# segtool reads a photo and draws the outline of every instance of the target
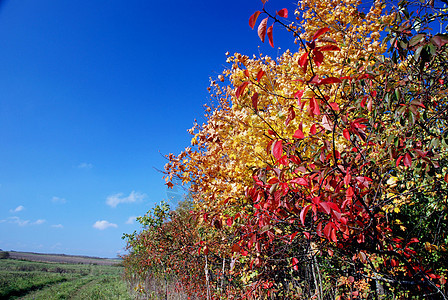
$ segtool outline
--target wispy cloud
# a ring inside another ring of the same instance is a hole
[[[15,216],[16,217],[11,217],[7,219],[8,223],[11,223],[16,224],[20,226],[25,226],[30,224],[30,221],[28,220],[24,220],[20,218]]]
[[[54,224],[56,225],[51,225],[51,227],[56,228],[61,228],[61,229],[65,227],[61,224]]]
[[[132,203],[140,201],[141,201],[148,196],[148,195],[133,191],[129,194],[129,196],[124,197],[123,193],[119,193],[111,195],[107,197],[106,204],[114,208],[119,204],[122,203]]]
[[[133,216],[129,217],[127,221],[124,223],[129,224],[133,224],[136,219],[136,216]]]
[[[10,212],[12,213],[16,213],[22,211],[25,207],[21,205],[20,205],[14,209],[11,209]]]
[[[77,167],[80,169],[92,169],[93,167],[94,166],[90,163],[82,162],[84,163],[80,163]]]
[[[62,198],[54,196],[53,198],[52,196],[52,201],[53,203],[64,204],[66,203],[66,199],[64,198]]]
[[[0,223],[4,223],[6,222],[12,224],[17,224],[17,225],[22,227],[30,225],[40,225],[46,222],[47,221],[43,219],[39,219],[33,222],[32,222],[29,220],[24,220],[16,216],[12,217],[10,217],[5,220],[0,220]]]
[[[93,224],[93,227],[99,230],[104,230],[110,227],[112,227],[117,228],[118,226],[117,224],[111,223],[105,220],[97,221]]]

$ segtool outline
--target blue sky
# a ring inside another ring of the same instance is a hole
[[[260,0],[236,1],[163,1],[133,0],[125,1],[105,0],[85,1],[49,0],[0,1],[0,248],[6,250],[29,251],[115,257],[125,245],[120,236],[139,228],[132,218],[142,215],[156,203],[168,198],[162,175],[155,169],[162,169],[165,162],[163,154],[178,153],[189,144],[191,139],[186,130],[192,127],[195,118],[202,120],[203,104],[208,102],[209,77],[217,77],[225,67],[226,51],[251,55],[260,52],[276,57],[279,52],[276,45],[286,45],[288,33],[274,26],[275,49],[261,43],[256,33],[248,27],[248,17],[262,6]],[[272,11],[289,8],[291,17],[295,1],[273,0],[265,5]]]

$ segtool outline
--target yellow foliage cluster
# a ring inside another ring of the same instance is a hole
[[[296,13],[299,17],[303,9],[302,24],[295,26],[302,29],[301,39],[310,41],[313,33],[324,26],[332,29],[316,41],[316,47],[327,45],[336,45],[341,51],[326,51],[322,64],[304,70],[297,61],[306,49],[294,53],[287,50],[276,60],[267,56],[250,58],[237,52],[226,60],[232,66],[219,76],[219,81],[228,80],[228,85],[223,87],[213,81],[212,84],[216,101],[214,108],[208,107],[207,122],[201,125],[197,124],[189,131],[193,134],[192,145],[178,156],[168,155],[169,161],[165,168],[167,182],[170,186],[173,176],[179,176],[184,184],[190,184],[196,204],[207,211],[221,208],[224,203],[244,203],[245,188],[251,184],[253,170],[273,163],[270,148],[273,141],[279,139],[290,142],[294,133],[302,123],[305,139],[314,123],[330,129],[332,124],[324,124],[323,115],[309,115],[309,99],[328,96],[327,102],[344,105],[344,91],[337,85],[328,85],[315,88],[306,83],[314,76],[327,77],[336,77],[349,76],[364,70],[373,63],[372,55],[384,51],[384,46],[379,43],[379,31],[391,20],[391,16],[383,13],[381,4],[375,4],[365,18],[358,13],[356,7],[360,1],[340,1],[301,1]],[[348,142],[340,135],[335,145],[340,148],[344,148]],[[245,82],[250,83],[241,96],[237,97],[238,88]],[[295,92],[303,90],[303,95],[299,104]],[[289,110],[294,110],[295,118],[288,122]],[[256,108],[252,101],[253,94],[258,94]],[[325,139],[329,139],[324,131],[321,136]],[[261,71],[264,72],[262,78],[257,78]]]

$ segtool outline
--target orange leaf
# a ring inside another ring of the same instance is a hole
[[[260,70],[257,74],[257,81],[259,82],[265,73],[263,70]]]
[[[249,21],[249,25],[253,30],[256,23],[256,21],[261,12],[259,11],[257,11],[250,17]]]
[[[264,42],[266,34],[267,25],[268,17],[264,19],[263,19],[259,25],[258,28],[258,35],[260,38],[262,42]]]
[[[249,82],[247,81],[243,82],[237,89],[236,93],[236,97],[239,98],[242,94],[247,86],[248,86]]]
[[[447,182],[448,184],[448,172],[444,177],[445,182]]]
[[[269,42],[272,48],[273,46],[274,48],[273,35],[273,25],[271,25],[267,30],[267,34]]]
[[[329,28],[325,27],[326,28],[319,29],[314,35],[312,39],[313,40],[317,39],[320,36],[330,30]]]

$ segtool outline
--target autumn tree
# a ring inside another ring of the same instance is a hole
[[[274,46],[273,28],[288,30],[298,46],[297,52],[288,50],[275,60],[267,56],[250,57],[236,53],[227,58],[230,67],[211,84],[213,100],[207,109],[206,122],[191,128],[192,145],[179,155],[169,154],[165,171],[168,187],[176,177],[190,186],[193,203],[189,216],[194,223],[191,241],[178,243],[171,239],[160,261],[167,257],[173,268],[188,260],[199,266],[196,274],[207,298],[220,297],[323,299],[417,297],[424,299],[446,299],[448,207],[447,192],[447,60],[446,9],[438,2],[374,2],[369,9],[356,0],[319,1],[301,0],[295,12],[296,21],[291,23],[287,8],[271,13],[265,4],[249,18],[249,26],[256,29],[260,39]],[[178,237],[172,218],[162,223],[164,236]],[[148,249],[157,245],[152,239],[149,245],[138,242],[130,247]],[[181,244],[190,245],[187,250]]]

